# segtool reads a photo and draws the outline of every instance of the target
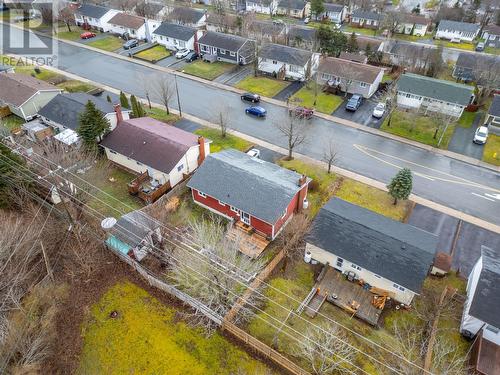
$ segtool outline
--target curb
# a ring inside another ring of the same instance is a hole
[[[443,150],[398,136],[394,135],[356,123],[352,121],[340,118],[330,115],[316,112],[315,116],[327,121],[333,122],[337,125],[347,126],[364,132],[422,149],[435,154],[445,156],[475,166],[491,170],[495,172],[500,172],[500,166],[498,167],[476,159],[447,150]],[[152,69],[175,75],[183,78],[193,80],[214,87],[241,95],[244,91],[231,86],[190,75],[165,67],[159,66],[143,61],[120,55],[116,53],[102,50],[94,47],[68,40],[61,39],[56,36],[43,33],[36,30],[29,30],[35,34],[53,39],[73,46],[87,49],[115,58],[140,65]],[[286,103],[272,98],[262,97],[261,101],[269,103],[286,108]],[[10,23],[10,26],[26,31],[24,28]],[[0,23],[4,23],[1,19]]]

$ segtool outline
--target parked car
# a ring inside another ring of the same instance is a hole
[[[92,32],[87,31],[80,34],[80,36],[81,39],[88,39],[92,38],[96,36],[96,34]]]
[[[190,62],[192,62],[198,59],[199,57],[198,53],[192,51],[185,57],[185,61],[189,63]]]
[[[294,109],[290,109],[289,112],[290,115],[295,115],[295,117],[305,119],[310,119],[313,117],[314,111],[313,109],[305,107],[297,107]]]
[[[249,93],[243,93],[245,94],[241,95],[241,100],[247,101],[249,102],[256,103],[260,102],[260,96],[256,94],[247,92]]]
[[[251,115],[258,117],[264,117],[266,116],[267,112],[263,107],[257,106],[252,106],[245,109],[245,113]]]
[[[181,59],[187,57],[187,56],[190,52],[190,50],[186,48],[183,48],[176,52],[175,56],[177,59]]]
[[[362,98],[361,96],[356,94],[357,95],[353,95],[348,101],[345,107],[346,110],[355,112],[360,106],[362,102]]]
[[[372,116],[379,119],[382,118],[386,110],[386,104],[381,102],[377,104],[373,111]]]
[[[260,157],[260,150],[256,149],[257,148],[253,148],[251,149],[246,153],[249,155],[253,158],[255,158],[259,159]]]
[[[306,17],[303,22],[305,23],[303,24],[308,24],[310,21],[310,17]]]
[[[485,47],[485,43],[483,42],[479,42],[476,46],[475,50],[480,52],[484,51]]]
[[[477,144],[485,144],[487,140],[489,131],[487,126],[480,126],[476,131],[474,135],[473,142]]]
[[[131,39],[127,41],[123,44],[123,47],[125,50],[133,48],[138,46],[139,44],[138,40],[136,39]]]

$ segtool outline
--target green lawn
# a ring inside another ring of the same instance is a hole
[[[211,140],[212,142],[210,146],[210,149],[212,153],[218,152],[225,149],[231,148],[239,150],[244,152],[248,150],[252,145],[252,143],[243,139],[227,133],[223,139],[219,130],[210,128],[201,128],[197,130],[196,129],[195,134],[199,135]]]
[[[394,110],[391,116],[388,116],[384,121],[380,129],[389,133],[429,145],[437,147],[437,145],[443,129],[440,130],[436,138],[434,138],[434,135],[439,123],[436,117],[419,115],[414,113],[409,113],[397,110]],[[453,133],[453,123],[449,125],[445,135],[441,143],[440,148],[446,149]],[[390,125],[389,124],[389,119],[391,120]]]
[[[464,128],[469,128],[471,127],[478,112],[470,112],[464,111],[462,115],[457,122],[457,125]]]
[[[1,125],[12,131],[20,128],[22,124],[26,123],[23,119],[13,114],[10,115],[0,119],[0,125]]]
[[[254,77],[253,75],[245,78],[236,84],[235,87],[249,92],[256,93],[263,96],[272,98],[282,90],[290,84],[286,81],[273,79],[265,77]]]
[[[56,86],[68,92],[72,93],[77,92],[88,92],[96,88],[96,87],[88,83],[83,82],[78,80],[68,80],[58,84]]]
[[[154,107],[150,109],[146,106],[145,110],[146,110],[147,117],[148,116],[160,121],[171,124],[178,120],[179,116],[172,113],[168,114],[167,114],[166,110],[155,107]]]
[[[500,136],[494,134],[490,134],[484,147],[483,157],[483,161],[495,165],[500,166]]]
[[[133,374],[168,374],[173,375],[190,374],[194,375],[209,374],[273,374],[263,363],[252,358],[245,352],[217,333],[207,337],[203,335],[201,329],[192,328],[179,318],[177,311],[163,304],[144,290],[129,282],[121,282],[110,288],[90,310],[82,327],[83,348],[80,358],[80,365],[77,374],[106,374],[110,375]],[[109,317],[112,311],[116,311],[119,315],[115,318]]]
[[[169,56],[170,56],[170,52],[163,46],[161,45],[157,45],[153,47],[139,52],[133,55],[133,56],[150,62],[155,63],[160,60]]]
[[[90,201],[89,205],[94,209],[107,216],[119,217],[120,215],[143,207],[142,201],[140,199],[129,194],[127,184],[133,180],[136,176],[119,168],[114,166],[110,166],[107,178],[97,185],[98,187],[106,193],[98,191],[94,193],[97,199]]]
[[[117,37],[113,36],[108,36],[101,39],[98,39],[91,42],[87,43],[87,45],[110,52],[115,51],[121,48],[123,43],[123,40]]]
[[[365,28],[360,28],[351,26],[347,26],[342,30],[345,32],[351,33],[353,32],[359,34],[370,36],[372,36],[377,35],[378,31],[378,30],[371,29]]]
[[[493,54],[496,55],[500,55],[500,48],[488,47],[485,48],[485,53]]]
[[[422,36],[403,34],[396,33],[392,36],[396,39],[408,41],[418,41],[428,39],[432,38],[431,37],[431,35],[426,35]]]
[[[476,50],[475,49],[475,45],[470,43],[463,42],[459,43],[453,43],[449,41],[436,40],[436,44],[440,44],[444,47],[449,48],[455,48],[463,50],[472,51]]]
[[[75,41],[80,39],[80,36],[83,31],[84,33],[84,30],[74,26],[73,25],[71,29],[71,33],[66,26],[58,28],[56,35],[55,36],[61,39],[70,40]]]
[[[440,2],[440,0],[430,0],[426,2],[424,6],[425,9],[431,9],[436,7]]]
[[[330,114],[340,106],[343,102],[343,98],[337,95],[329,94],[322,92],[320,87],[317,88],[316,106],[314,104],[314,100],[315,96],[314,87],[315,83],[308,83],[296,93],[292,96],[291,100],[296,98],[301,100],[297,102],[301,105],[308,107],[315,107],[316,110],[323,113]]]
[[[195,76],[209,80],[212,80],[224,73],[235,67],[235,65],[228,63],[218,61],[210,63],[198,60],[188,64],[182,68],[182,72]]]
[[[382,81],[383,83],[394,80],[392,76],[389,74],[385,73],[383,76]]]

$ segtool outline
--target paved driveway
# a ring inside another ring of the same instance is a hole
[[[372,116],[373,110],[378,102],[374,100],[370,99],[364,99],[362,104],[357,111],[353,112],[348,111],[344,108],[347,101],[350,96],[344,100],[344,101],[332,114],[332,115],[359,123],[369,127],[376,128],[378,129],[382,125],[385,115],[380,119],[378,119]]]
[[[305,83],[304,82],[294,81],[286,87],[273,97],[273,98],[278,100],[285,101],[290,97],[293,95],[303,87]]]
[[[484,149],[484,145],[478,145],[472,142],[475,132],[481,120],[481,114],[477,113],[475,117],[473,125],[469,128],[465,128],[456,126],[448,147],[448,150],[462,154],[481,160],[483,153]]]

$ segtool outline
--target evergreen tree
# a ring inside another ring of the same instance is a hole
[[[348,41],[346,36],[343,32],[336,30],[332,30],[330,26],[326,25],[321,25],[318,30],[317,37],[319,44],[321,52],[325,53],[331,56],[337,57],[341,52],[346,50],[346,46]]]
[[[130,109],[130,104],[128,99],[126,95],[121,90],[120,95],[120,103],[122,108]]]
[[[112,103],[112,100],[110,95],[107,95],[107,101],[110,103]]]
[[[412,175],[411,170],[407,168],[404,168],[398,172],[387,187],[390,195],[394,198],[394,205],[396,205],[399,199],[407,200],[410,195],[412,188]]]
[[[358,46],[356,34],[353,31],[350,36],[346,46],[347,52],[354,53],[358,52],[359,48]]]
[[[13,205],[12,198],[17,190],[26,189],[31,189],[32,185],[30,179],[26,177],[26,173],[20,173],[19,169],[24,170],[25,161],[19,155],[15,154],[6,146],[0,142],[0,176],[2,176],[0,179],[0,208],[8,208]]]
[[[310,8],[311,12],[314,16],[317,19],[325,10],[323,0],[312,0],[310,4]]]
[[[140,103],[134,95],[131,95],[130,101],[131,101],[132,116],[135,118],[143,117],[145,116],[145,112],[141,102]]]
[[[79,117],[79,127],[77,128],[77,132],[82,140],[84,147],[89,150],[95,150],[97,147],[97,143],[106,133],[110,131],[110,125],[104,114],[98,110],[93,102],[89,100],[86,105],[84,112],[81,113]]]

